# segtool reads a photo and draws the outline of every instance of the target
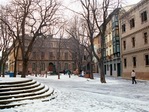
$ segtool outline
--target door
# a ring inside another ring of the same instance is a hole
[[[104,65],[105,74],[106,76],[106,65]]]
[[[112,77],[112,64],[110,64],[110,74]]]
[[[121,76],[121,70],[120,63],[117,63],[117,76]]]

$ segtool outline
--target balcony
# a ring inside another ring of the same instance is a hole
[[[110,41],[106,43],[106,48],[109,47],[113,46],[112,45],[112,40],[110,40]]]

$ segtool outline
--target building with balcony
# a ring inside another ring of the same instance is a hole
[[[114,76],[118,77],[116,76],[121,76],[121,68],[120,51],[120,42],[119,25],[119,14],[120,8],[117,8],[108,16],[107,23],[105,37],[105,52],[104,64],[105,74],[107,75]]]

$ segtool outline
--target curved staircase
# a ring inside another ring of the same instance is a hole
[[[28,100],[43,98],[47,97],[53,94],[54,92],[53,88],[49,88],[48,86],[44,85],[43,84],[31,79],[21,78],[10,78],[4,79],[6,78],[1,78],[0,81],[0,109],[12,107],[22,105],[22,104],[26,104],[28,103],[24,103],[21,101]]]

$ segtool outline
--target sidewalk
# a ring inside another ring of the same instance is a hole
[[[116,77],[108,75],[105,75],[105,79],[106,77],[110,78],[113,78],[127,80],[131,80],[131,78],[123,78],[122,76]],[[149,80],[146,80],[136,79],[137,82],[146,83],[148,83],[149,85]],[[96,78],[100,78],[100,74],[98,73],[93,73],[95,79]]]

